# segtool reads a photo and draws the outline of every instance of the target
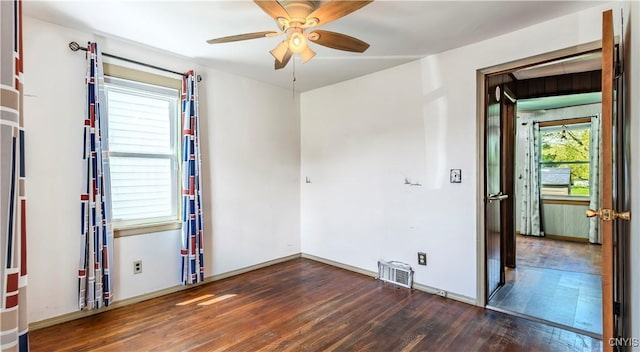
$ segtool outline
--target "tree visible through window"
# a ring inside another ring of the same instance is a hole
[[[577,124],[544,127],[540,127],[541,153],[540,167],[541,171],[541,195],[558,195],[589,196],[590,158],[590,122]]]

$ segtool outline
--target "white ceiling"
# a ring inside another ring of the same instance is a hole
[[[318,55],[304,65],[296,58],[296,91],[306,91],[357,77],[415,60],[422,57],[493,37],[583,9],[599,5],[605,2],[593,1],[418,1],[378,0],[347,16],[319,28],[343,33],[368,42],[372,46],[363,54],[343,52],[311,44]],[[274,21],[251,1],[51,1],[27,1],[23,3],[24,15],[64,26],[91,32],[104,36],[125,39],[180,55],[211,68],[240,75],[289,89],[292,89],[292,63],[278,72],[273,69],[274,60],[269,52],[282,38],[276,37],[222,44],[208,45],[205,40],[224,36],[277,29]],[[69,41],[85,42],[88,38],[69,38]],[[128,53],[110,53],[126,57]]]

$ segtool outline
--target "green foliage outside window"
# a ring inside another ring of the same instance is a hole
[[[590,150],[590,128],[589,124],[580,124],[576,125],[545,127],[540,129],[541,143],[541,157],[540,164],[541,168],[570,168],[570,177],[571,181],[569,195],[588,196],[589,192]]]

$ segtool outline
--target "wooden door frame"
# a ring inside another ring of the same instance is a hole
[[[592,42],[538,55],[477,70],[476,76],[477,90],[477,103],[476,107],[477,117],[477,134],[476,136],[478,144],[477,153],[476,174],[478,175],[476,187],[477,191],[476,197],[477,211],[477,286],[476,305],[482,307],[487,305],[486,273],[485,218],[485,146],[485,142],[484,137],[486,125],[486,113],[485,109],[486,99],[486,77],[490,75],[509,72],[515,70],[543,63],[573,56],[583,53],[602,49],[601,40]]]

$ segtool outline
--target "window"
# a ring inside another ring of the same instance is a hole
[[[550,195],[589,196],[590,160],[590,122],[582,122],[544,127],[540,127],[540,139],[541,151],[540,155],[541,185],[541,195]]]
[[[134,227],[149,226],[178,221],[178,195],[179,191],[178,172],[178,106],[179,92],[175,89],[113,77],[105,77],[105,89],[107,105],[113,221],[115,230]]]

